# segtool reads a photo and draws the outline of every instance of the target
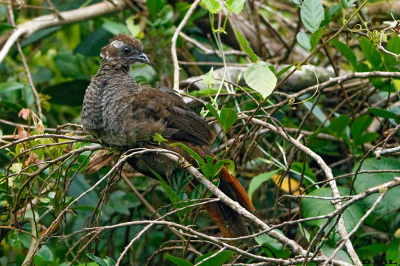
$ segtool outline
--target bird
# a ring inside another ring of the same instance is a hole
[[[216,157],[211,151],[211,145],[217,137],[212,128],[202,117],[191,110],[177,92],[165,87],[153,88],[152,86],[139,84],[128,74],[134,64],[151,64],[145,52],[141,41],[127,34],[118,34],[112,38],[106,46],[101,49],[100,55],[102,59],[98,72],[92,79],[85,93],[81,115],[84,128],[104,145],[124,149],[142,148],[155,149],[166,149],[178,153],[189,163],[195,165],[197,161],[179,146],[173,146],[169,144],[178,142],[184,144],[204,159],[207,155],[213,157],[216,163]],[[165,180],[177,179],[187,186],[189,193],[195,189],[193,182],[184,182],[184,169],[161,154],[154,153],[143,153],[130,159],[128,163],[137,171],[147,176],[154,178],[160,177]],[[227,205],[219,201],[205,204],[204,207],[218,226],[224,237],[231,238],[249,235],[249,231],[242,217]],[[219,189],[229,197],[243,206],[250,212],[254,212],[254,207],[242,184],[223,166],[219,174]],[[167,141],[155,144],[151,137],[160,134]]]

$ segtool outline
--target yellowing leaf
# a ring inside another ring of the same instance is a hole
[[[22,168],[22,163],[13,163],[10,169],[11,172],[13,173],[17,173],[21,172]]]
[[[394,234],[395,237],[400,239],[400,227],[399,230],[398,228]]]
[[[292,195],[300,195],[299,186],[299,182],[296,180],[292,178],[284,177],[283,181],[281,180],[280,179],[281,175],[280,174],[277,174],[273,175],[271,179],[272,179],[274,183],[278,186],[280,186],[280,189],[288,193],[292,192]],[[290,186],[289,184],[290,181]]]

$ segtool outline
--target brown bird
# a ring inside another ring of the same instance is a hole
[[[166,88],[155,88],[145,85],[139,85],[129,74],[132,65],[141,63],[150,64],[149,59],[143,52],[143,47],[140,41],[130,36],[123,34],[119,34],[110,40],[109,44],[101,49],[102,62],[100,68],[87,89],[84,99],[82,113],[82,122],[86,130],[99,139],[106,145],[126,148],[161,148],[171,150],[181,154],[190,164],[196,164],[195,160],[181,148],[169,145],[170,143],[179,142],[189,147],[204,159],[207,154],[215,158],[210,149],[211,145],[215,139],[215,134],[209,125],[198,115],[189,108],[178,94]],[[154,172],[170,183],[173,178],[184,178],[182,167],[173,162],[166,157],[156,153],[144,153],[127,162],[135,169],[145,175],[155,178]],[[236,237],[248,235],[249,232],[240,215],[222,202],[208,203],[204,207],[218,226],[225,237]],[[233,177],[224,166],[219,175],[220,180],[219,189],[229,197],[238,202],[249,211],[253,212],[254,208],[245,190],[234,176]],[[157,133],[169,141],[154,146],[150,140]],[[188,185],[189,193],[194,189],[192,185]]]

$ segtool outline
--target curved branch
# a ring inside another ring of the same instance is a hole
[[[74,23],[97,17],[104,15],[113,13],[121,11],[126,5],[126,2],[123,0],[114,0],[114,5],[109,2],[105,1],[101,3],[91,5],[86,7],[68,11],[62,12],[60,14],[62,18],[53,15],[46,15],[38,17],[24,23],[17,25],[16,29],[8,39],[0,52],[0,63],[2,62],[12,46],[13,46],[20,37],[24,35],[29,36],[35,32],[46,28]]]

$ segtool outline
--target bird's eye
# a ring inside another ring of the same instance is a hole
[[[131,54],[133,49],[131,48],[133,47],[128,46],[124,46],[121,48],[121,52],[126,55]]]

